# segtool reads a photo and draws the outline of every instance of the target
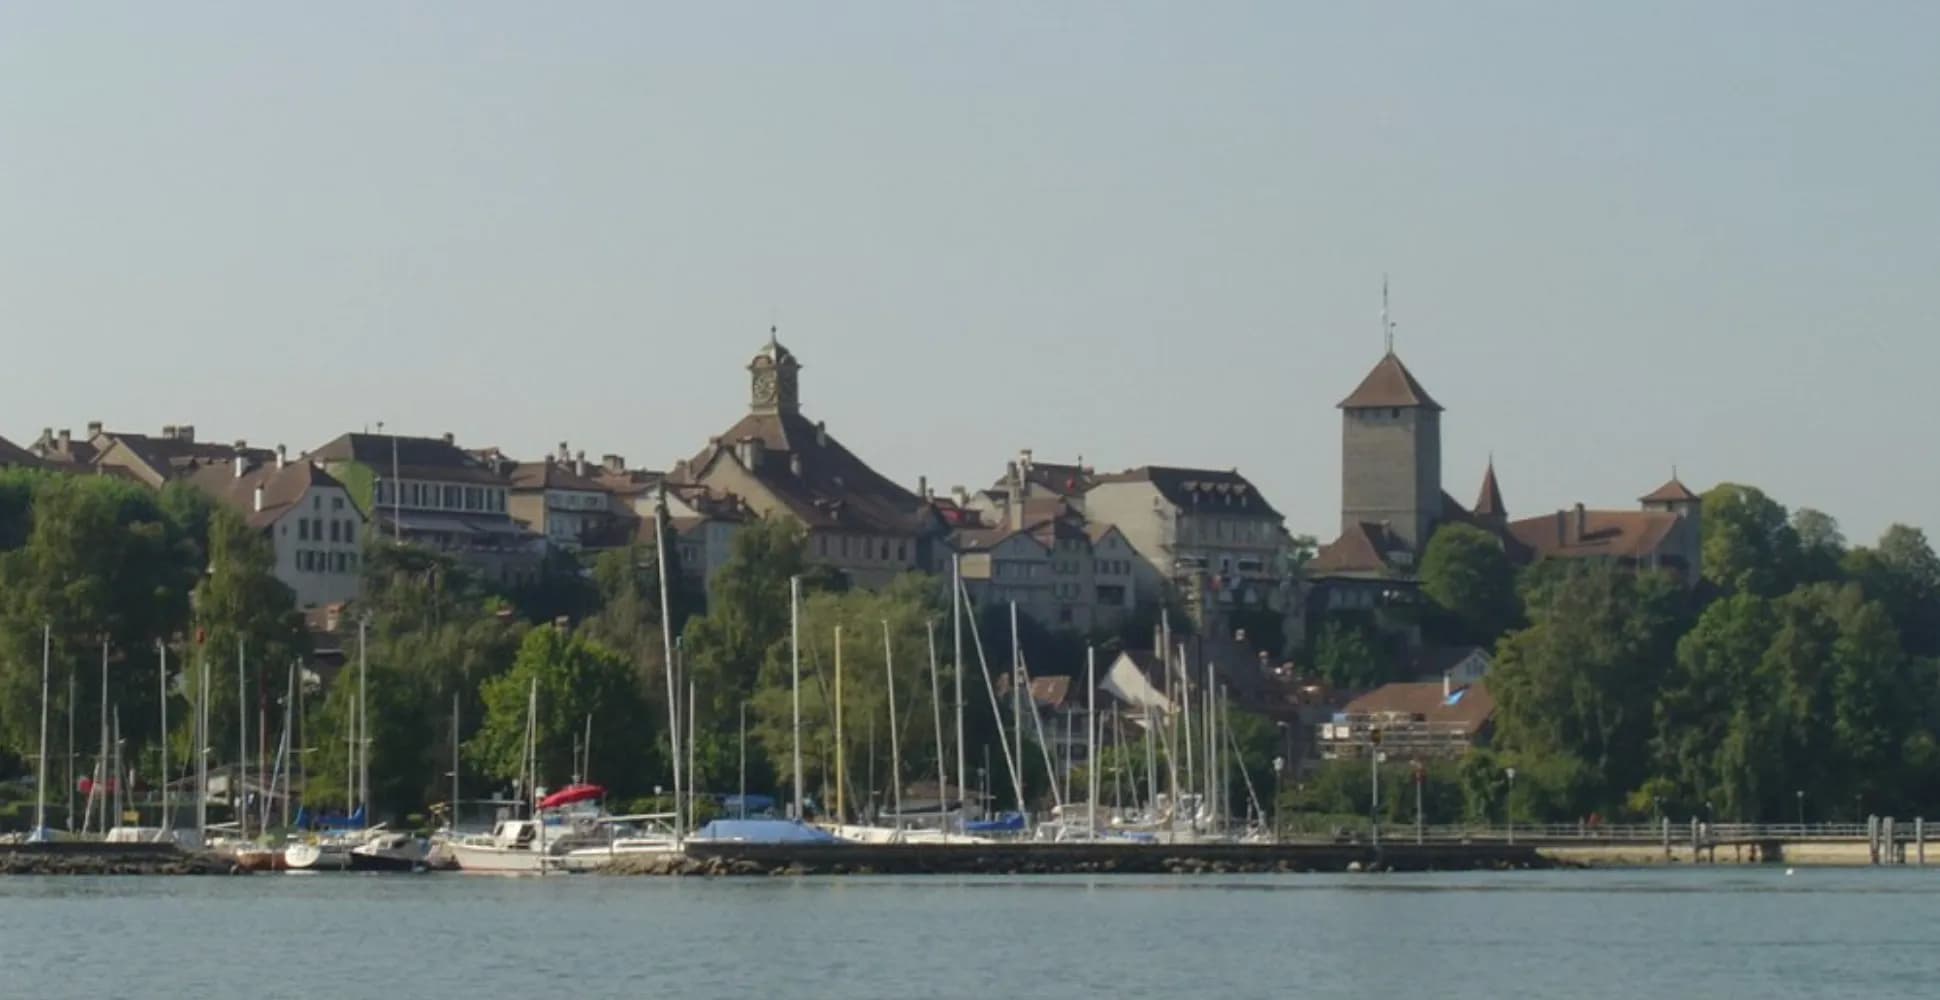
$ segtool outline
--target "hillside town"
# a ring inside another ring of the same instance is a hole
[[[429,437],[358,429],[302,450],[252,443],[247,427],[214,441],[187,422],[148,430],[49,426],[22,447],[0,440],[0,465],[123,479],[153,490],[184,483],[237,513],[274,551],[274,570],[328,650],[345,608],[359,600],[368,540],[397,540],[445,554],[493,585],[516,588],[564,565],[584,574],[598,554],[652,540],[663,511],[688,591],[704,595],[731,557],[737,536],[760,519],[786,519],[806,531],[808,558],[856,588],[882,588],[908,573],[961,582],[976,605],[1009,606],[1042,630],[1116,641],[1101,691],[1134,709],[1165,684],[1157,625],[1191,636],[1190,659],[1213,665],[1219,686],[1280,724],[1280,756],[1300,769],[1366,752],[1372,728],[1444,760],[1486,742],[1494,706],[1486,685],[1492,654],[1485,643],[1438,644],[1420,628],[1420,567],[1429,539],[1443,525],[1469,525],[1493,537],[1515,566],[1559,559],[1666,571],[1691,586],[1701,577],[1701,498],[1676,477],[1644,490],[1631,508],[1575,508],[1513,517],[1493,463],[1481,471],[1475,502],[1465,506],[1449,492],[1442,473],[1441,406],[1390,347],[1338,404],[1342,424],[1340,533],[1324,543],[1291,534],[1281,511],[1241,470],[1153,464],[1117,471],[1039,458],[1029,449],[992,460],[989,484],[938,489],[923,479],[904,485],[880,473],[801,406],[803,364],[773,332],[746,364],[747,401],[741,415],[686,456],[652,468],[562,442],[549,455],[515,456],[452,431]],[[1363,624],[1389,682],[1367,688],[1317,682],[1313,663],[1327,622],[1348,617]],[[1071,664],[1046,664],[1032,688],[1040,712],[1056,721],[1080,702]]]

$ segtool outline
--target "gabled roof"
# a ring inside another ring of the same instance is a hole
[[[718,461],[739,462],[735,445],[753,439],[761,442],[761,458],[749,472],[796,518],[810,528],[845,529],[895,535],[915,534],[927,530],[932,513],[918,496],[871,469],[823,428],[790,409],[777,412],[751,412],[668,477],[671,483],[701,483]]]
[[[1356,522],[1345,529],[1340,537],[1332,543],[1321,546],[1316,555],[1307,565],[1308,575],[1319,577],[1341,575],[1378,575],[1388,571],[1392,553],[1410,551],[1405,541],[1388,530],[1384,525],[1373,522]]]
[[[1026,467],[1024,480],[1033,486],[1042,488],[1064,497],[1082,495],[1094,482],[1093,470],[1078,464],[1050,463],[1032,460]],[[995,482],[992,487],[992,493],[1007,492],[1010,482],[1007,474]]]
[[[1459,725],[1470,736],[1477,735],[1488,725],[1495,711],[1495,701],[1483,680],[1445,694],[1441,681],[1387,683],[1351,701],[1341,710],[1348,715],[1377,715],[1406,716],[1426,723]]]
[[[306,460],[295,460],[279,468],[274,462],[257,463],[238,477],[232,465],[214,464],[198,467],[185,479],[193,486],[242,514],[250,527],[265,528],[273,524],[298,503],[313,486],[342,487],[341,483],[321,468]],[[264,491],[262,508],[257,510],[254,492],[259,485]]]
[[[1506,517],[1507,512],[1497,480],[1492,460],[1488,464],[1477,501],[1470,513],[1479,518],[1497,518]]]
[[[491,470],[484,461],[442,438],[427,438],[353,432],[341,435],[310,453],[308,457],[324,465],[353,462],[365,465],[381,476],[389,475],[395,461],[398,477],[433,481],[505,484],[506,480]]]
[[[266,449],[244,447],[240,450],[233,444],[152,436],[137,433],[107,432],[108,445],[98,449],[93,461],[98,464],[111,459],[117,449],[124,449],[162,479],[166,480],[193,473],[198,467],[221,465],[233,472],[232,464],[239,454],[252,464],[269,461],[274,453]]]
[[[1391,351],[1380,360],[1352,393],[1337,406],[1343,409],[1372,408],[1407,408],[1416,407],[1439,411],[1443,408],[1432,399],[1395,353]]]
[[[510,477],[512,488],[516,490],[536,490],[549,489],[588,492],[611,492],[606,485],[592,477],[590,468],[587,475],[579,474],[570,466],[548,458],[541,462],[519,463],[514,467]]]
[[[1507,528],[1512,536],[1541,557],[1604,557],[1639,559],[1656,553],[1683,519],[1679,515],[1666,511],[1567,510],[1511,522]]]
[[[1665,503],[1701,501],[1701,497],[1690,489],[1674,475],[1672,479],[1650,493],[1640,498],[1640,502],[1646,503],[1659,502]]]
[[[44,464],[41,460],[25,449],[19,447],[0,436],[0,467],[39,467]]]
[[[1247,514],[1278,519],[1280,515],[1249,480],[1235,470],[1219,470],[1156,466],[1143,466],[1123,472],[1095,477],[1095,486],[1132,482],[1149,482],[1169,502],[1185,510],[1195,512],[1218,508],[1220,513]]]

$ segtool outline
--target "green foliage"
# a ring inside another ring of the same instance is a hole
[[[1799,537],[1789,521],[1785,508],[1754,487],[1725,483],[1713,488],[1702,497],[1702,550],[1703,576],[1724,590],[1772,597],[1784,593],[1796,581],[1800,562]]]
[[[1670,668],[1680,621],[1681,588],[1668,575],[1640,574],[1609,566],[1582,564],[1534,589],[1528,612],[1532,625],[1503,639],[1487,683],[1498,704],[1495,744],[1527,761],[1575,757],[1587,773],[1570,781],[1587,796],[1579,805],[1609,813],[1645,777],[1658,683]]]
[[[587,638],[559,628],[543,627],[527,631],[511,669],[484,682],[481,690],[485,712],[483,725],[467,744],[467,753],[487,775],[509,783],[520,775],[525,765],[527,726],[532,693],[536,690],[536,748],[541,786],[557,788],[574,779],[598,781],[616,795],[632,795],[653,787],[659,769],[656,733],[664,735],[665,727],[651,724],[632,667],[624,657]],[[591,752],[588,773],[579,775],[573,750],[584,737],[591,719]]]
[[[1360,690],[1374,687],[1386,681],[1388,672],[1379,653],[1372,623],[1364,617],[1351,613],[1335,613],[1322,618],[1313,647],[1313,662],[1315,670],[1334,688],[1342,690]]]
[[[1474,526],[1451,522],[1437,529],[1429,542],[1420,567],[1421,590],[1454,625],[1446,639],[1492,645],[1499,636],[1517,624],[1521,611],[1516,588],[1516,575],[1497,536]]]

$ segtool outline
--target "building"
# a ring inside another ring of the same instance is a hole
[[[307,459],[290,461],[280,448],[269,461],[254,460],[240,454],[227,465],[201,464],[183,480],[240,514],[249,526],[265,533],[272,542],[275,576],[293,590],[298,608],[315,609],[355,599],[360,590],[362,548],[370,521],[342,483]]]
[[[3,437],[0,437],[0,468],[37,468],[42,466],[42,461],[30,451],[14,444]]]
[[[632,537],[634,513],[588,468],[583,451],[574,456],[561,441],[558,454],[538,462],[518,463],[511,468],[508,505],[511,516],[544,538],[548,544],[571,551],[606,548],[624,544]]]
[[[810,422],[801,412],[799,389],[800,362],[772,336],[747,366],[751,388],[748,413],[690,459],[680,461],[668,476],[670,488],[701,486],[714,496],[733,496],[757,516],[791,517],[807,529],[810,560],[838,569],[860,586],[880,586],[905,572],[927,572],[935,569],[946,527],[928,500],[877,473],[833,437],[822,422]]]
[[[537,573],[544,551],[543,542],[510,515],[510,471],[501,462],[489,462],[456,446],[453,435],[431,438],[350,432],[330,441],[307,456],[344,485],[356,503],[371,512],[371,530],[456,556],[459,561],[495,583],[514,584],[528,581]]]
[[[1133,576],[1143,600],[1158,600],[1168,588],[1182,597],[1207,637],[1231,636],[1236,612],[1267,612],[1298,619],[1291,543],[1280,514],[1239,471],[1147,466],[1099,477],[1085,495],[1085,515],[1091,523],[1114,525],[1138,557]]]
[[[1483,680],[1459,687],[1446,677],[1438,681],[1389,683],[1354,699],[1318,727],[1316,745],[1322,760],[1364,760],[1377,749],[1396,762],[1458,759],[1474,748],[1486,745],[1492,732],[1496,704]]]
[[[1663,570],[1677,574],[1687,586],[1696,586],[1702,574],[1702,499],[1674,475],[1670,481],[1639,499],[1639,510],[1593,510],[1579,503],[1572,508],[1508,523],[1507,533],[1537,559],[1570,559],[1603,562],[1636,569]]]
[[[44,429],[30,450],[48,466],[71,469],[89,468],[115,474],[155,489],[212,465],[229,466],[239,454],[252,465],[271,461],[272,451],[250,447],[243,440],[228,444],[197,440],[195,426],[186,424],[163,426],[159,435],[105,430],[100,420],[88,423],[86,438],[74,438],[68,429]]]

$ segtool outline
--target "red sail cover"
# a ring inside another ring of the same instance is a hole
[[[602,798],[605,794],[605,789],[600,786],[588,784],[573,784],[547,796],[540,801],[539,809],[552,809],[580,802]]]

